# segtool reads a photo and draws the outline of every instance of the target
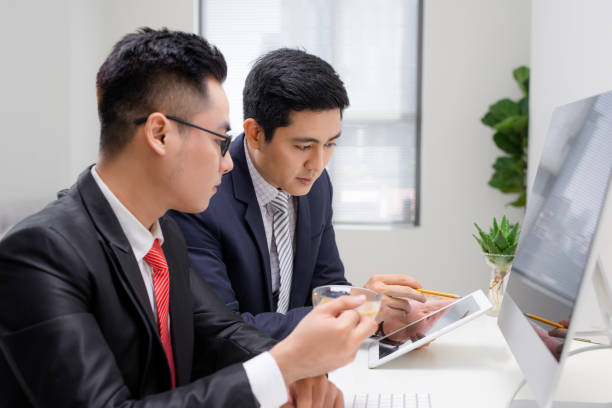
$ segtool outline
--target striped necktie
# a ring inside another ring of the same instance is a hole
[[[284,314],[288,311],[290,293],[292,277],[293,259],[293,253],[292,242],[289,231],[288,202],[290,195],[283,191],[279,191],[276,197],[270,202],[273,210],[273,230],[279,261],[280,283],[277,311]]]
[[[158,326],[161,342],[166,355],[171,373],[172,381],[172,388],[176,387],[174,360],[169,327],[169,272],[166,260],[158,239],[155,239],[154,243],[149,252],[145,255],[144,260],[153,268],[153,284],[158,317]]]

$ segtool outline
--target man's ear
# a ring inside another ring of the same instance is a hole
[[[243,126],[245,137],[248,144],[250,148],[255,150],[259,150],[261,145],[265,142],[265,136],[263,130],[259,124],[254,118],[249,118],[244,121]]]
[[[166,154],[168,140],[167,139],[167,134],[169,131],[169,120],[162,113],[156,112],[149,115],[144,125],[144,136],[146,143],[153,151],[159,155],[163,155]]]

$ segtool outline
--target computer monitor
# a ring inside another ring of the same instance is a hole
[[[598,256],[598,244],[604,231],[599,227],[605,217],[611,217],[610,185],[612,172],[612,91],[556,108],[554,112],[542,155],[528,200],[526,215],[520,240],[498,320],[499,326],[535,397],[538,406],[548,408],[551,404],[563,363],[568,353],[565,338],[573,338],[576,324],[572,321],[587,283],[591,281]],[[567,331],[559,329],[551,333],[553,326],[536,320],[527,314],[568,326]]]

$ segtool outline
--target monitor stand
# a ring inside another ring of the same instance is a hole
[[[598,303],[599,308],[604,324],[604,330],[575,332],[575,336],[603,336],[608,338],[608,344],[604,345],[594,346],[576,350],[570,353],[568,357],[579,353],[583,351],[586,352],[608,348],[612,348],[612,290],[604,270],[601,259],[599,259],[593,272],[593,285]],[[556,401],[551,404],[551,408],[612,408],[612,402],[602,403],[567,402]],[[515,400],[513,399],[507,408],[541,408],[535,400]],[[524,379],[514,394],[515,396],[525,383]]]

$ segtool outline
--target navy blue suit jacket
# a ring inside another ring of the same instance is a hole
[[[337,250],[332,222],[332,187],[326,171],[316,180],[308,194],[298,197],[298,205],[295,235],[296,243],[289,311],[286,315],[277,312],[272,293],[269,251],[260,209],[247,165],[242,134],[231,144],[230,153],[234,162],[234,170],[224,176],[217,193],[211,200],[207,210],[198,214],[170,213],[185,234],[191,263],[203,276],[229,308],[242,314],[243,319],[277,339],[281,339],[287,336],[311,308],[311,292],[314,287],[327,284],[348,284],[344,276],[344,269]]]

